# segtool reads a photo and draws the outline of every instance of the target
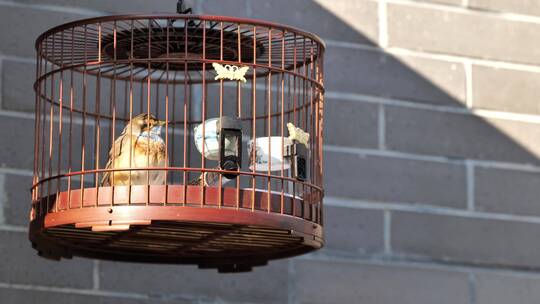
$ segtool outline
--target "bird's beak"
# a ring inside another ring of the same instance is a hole
[[[160,126],[162,126],[168,123],[166,122],[168,121],[165,121],[159,120],[157,124]]]

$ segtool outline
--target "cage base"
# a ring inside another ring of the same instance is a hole
[[[269,201],[262,191],[242,190],[242,197],[250,197],[264,201],[245,201],[241,204],[231,202],[238,190],[234,188],[211,189],[208,195],[212,197],[212,191],[222,191],[222,205],[180,204],[140,204],[100,205],[97,200],[93,206],[58,209],[63,203],[64,193],[43,200],[36,205],[30,227],[30,240],[40,256],[51,259],[71,258],[75,256],[129,262],[180,264],[194,264],[202,268],[212,268],[222,272],[240,272],[251,271],[252,267],[265,265],[271,260],[289,257],[309,252],[322,247],[324,243],[321,226],[307,219],[293,215],[298,210],[306,210],[305,206],[300,208],[293,206],[297,200],[282,200],[279,194],[270,195],[270,204],[263,203]],[[159,186],[142,186],[148,190],[144,194],[132,189],[130,193],[139,195],[130,196],[133,200],[157,196],[164,190]],[[195,193],[202,191],[200,186],[188,186],[185,197],[196,197]],[[95,188],[84,189],[85,195],[99,197]],[[57,211],[40,214],[39,209],[48,205]],[[167,192],[178,193],[184,186],[169,186]],[[99,191],[114,194],[122,189],[104,189],[100,187]],[[273,209],[272,205],[280,205],[283,201],[283,208]],[[240,206],[252,205],[251,209]],[[285,214],[288,209],[292,214]]]

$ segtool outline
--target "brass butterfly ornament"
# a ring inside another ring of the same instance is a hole
[[[309,148],[309,140],[310,134],[295,126],[291,123],[287,123],[287,127],[290,135],[289,138],[292,141],[296,141],[304,145]]]
[[[229,80],[234,80],[241,81],[244,83],[248,82],[246,81],[245,75],[249,69],[249,67],[245,66],[244,67],[240,67],[232,65],[226,65],[224,66],[218,63],[213,63],[213,66],[217,74],[217,75],[214,80],[220,80],[224,79]]]

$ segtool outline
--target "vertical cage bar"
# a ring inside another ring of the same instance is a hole
[[[267,212],[270,213],[271,211],[271,176],[272,156],[271,141],[272,131],[271,126],[272,118],[271,120],[272,108],[272,38],[272,28],[269,28],[267,33],[268,37],[268,72],[266,88],[267,90],[267,110],[268,114],[267,119],[267,125],[268,147],[268,168],[267,173],[269,177],[267,179]]]
[[[86,140],[85,136],[86,126],[86,114],[87,92],[87,65],[85,64],[83,68],[83,86],[82,95],[83,93],[82,101],[83,103],[82,108],[82,120],[81,139],[82,143],[81,150],[81,171],[82,173],[80,177],[80,208],[84,208],[84,200],[85,186],[84,188],[85,172],[86,167],[85,164]],[[84,61],[88,63],[88,54],[87,45],[85,42],[84,46]],[[87,37],[88,29],[87,25],[84,25],[84,37],[85,41]]]
[[[147,119],[150,123],[150,119],[151,111],[150,113],[151,95],[151,81],[152,69],[151,65],[152,55],[151,49],[152,41],[152,29],[153,31],[152,22],[154,20],[148,19],[148,55],[147,80],[146,108],[147,112]],[[146,185],[147,183],[146,191],[147,197],[146,201],[146,205],[149,205],[150,199],[150,177],[151,171],[147,169],[146,172]],[[150,139],[149,137],[145,140],[147,141],[146,148],[146,159],[147,157],[146,166],[150,168]],[[148,130],[149,133],[152,130]]]
[[[298,70],[297,67],[297,35],[298,34],[294,33],[293,37],[294,39],[293,48],[293,69],[294,73],[293,80],[293,94],[292,92],[293,100],[293,124],[298,127],[297,120],[297,112],[296,114],[297,108],[297,78],[296,74]],[[293,216],[296,216],[296,205],[297,199],[296,201],[297,189],[296,182],[294,181],[292,182],[293,204]],[[303,216],[303,212],[301,215]]]
[[[98,25],[98,66],[96,80],[95,113],[96,112],[94,129],[95,133],[95,146],[94,167],[97,171],[100,168],[100,131],[101,101],[101,68],[102,70],[101,54],[102,25],[100,22]],[[96,188],[95,205],[98,206],[100,185],[99,184],[99,170],[94,175],[94,184]]]
[[[223,104],[224,84],[224,80],[220,78],[219,83],[219,120],[222,121],[223,117]],[[223,183],[222,176],[223,175],[219,174],[218,181],[218,208],[221,208],[223,203],[223,198],[222,200],[223,192]],[[223,42],[224,36],[224,27],[223,22],[220,22],[220,55],[219,60],[222,62],[224,58],[223,56],[224,40]]]
[[[110,169],[115,167],[114,161],[116,157],[116,130],[117,108],[116,100],[117,80],[117,22],[114,20],[113,27],[113,76],[111,85],[110,104],[110,110],[112,117],[110,128],[110,141],[111,145],[109,157],[111,162]],[[114,181],[115,171],[109,171],[109,179],[111,190],[111,200],[110,207],[114,206],[115,202],[115,185]]]
[[[281,111],[280,115],[281,121],[281,153],[283,160],[281,163],[281,178],[280,209],[280,213],[283,214],[284,212],[284,181],[285,151],[285,134],[284,130],[285,126],[284,117],[284,88],[285,66],[285,39],[286,31],[282,29],[281,34],[281,64],[280,87],[280,92],[279,90],[280,97]]]
[[[51,193],[51,189],[53,166],[52,161],[53,163],[53,141],[54,119],[54,105],[53,103],[55,99],[55,73],[51,74],[50,85],[51,86],[49,110],[50,110],[49,115],[49,132],[48,163],[48,167],[47,196],[47,209],[49,213],[51,209],[50,203]],[[53,49],[56,49],[56,35],[52,35],[52,45]],[[52,57],[53,63],[56,59],[53,52],[53,59]],[[54,69],[53,65],[50,69]],[[55,208],[54,212],[58,211]],[[56,203],[54,207],[56,208]]]
[[[206,92],[206,54],[206,22],[204,19],[202,23],[203,28],[202,49],[202,56],[203,60],[202,67],[202,96],[201,105],[202,111],[201,115],[202,125],[202,132],[203,136],[202,143],[201,172],[203,178],[202,179],[201,196],[202,198],[200,203],[201,207],[205,205],[206,191],[206,186],[207,182],[205,176],[206,163],[205,152],[206,145],[205,141],[206,137],[206,105],[207,99]]]
[[[40,85],[40,93],[43,92],[40,96],[40,99],[43,100],[43,104],[41,116],[41,140],[40,144],[41,152],[41,165],[40,176],[41,174],[40,183],[45,179],[45,136],[46,108],[47,102],[45,97],[47,96],[47,78],[43,76],[47,74],[48,64],[46,60],[42,60],[43,66],[43,72],[42,77],[44,77]],[[40,198],[44,198],[44,186],[42,182],[39,187],[39,193]],[[49,211],[46,209],[44,213],[43,207],[47,205],[40,203],[40,215],[44,214]],[[48,38],[44,42],[45,46],[47,44]]]
[[[187,193],[188,179],[189,175],[185,169],[188,167],[187,157],[188,145],[187,139],[188,135],[188,126],[187,128],[188,118],[192,116],[187,114],[191,112],[191,102],[188,102],[188,60],[184,60],[184,102],[183,133],[183,173],[183,196],[182,194],[183,202],[184,207],[187,202]],[[191,20],[187,18],[184,22],[184,58],[187,58],[188,54],[188,26]],[[189,97],[191,97],[190,93]]]
[[[257,180],[255,175],[256,171],[256,167],[257,147],[256,133],[257,115],[257,66],[257,26],[253,25],[253,63],[252,86],[252,148],[250,152],[251,156],[252,166],[253,167],[252,172],[253,174],[251,179],[252,185],[252,194],[251,203],[252,201],[251,210],[255,212],[255,203],[256,195],[255,197],[256,182]]]
[[[68,209],[72,209],[72,178],[71,174],[73,169],[73,123],[74,101],[74,70],[70,68],[70,89],[69,96],[70,100],[69,111],[69,131],[68,154],[68,200]],[[71,65],[74,65],[75,61],[74,48],[74,44],[72,41],[71,46]],[[73,40],[75,34],[75,30],[76,29],[72,28],[71,35]]]
[[[169,172],[168,167],[170,166],[169,161],[169,155],[168,151],[169,143],[169,92],[170,54],[170,29],[171,23],[167,20],[166,33],[166,59],[167,57],[166,66],[166,83],[165,110],[165,122],[166,120],[165,129],[165,166],[168,169],[164,171],[165,189],[165,194],[164,205],[168,205],[169,194]]]
[[[242,96],[241,81],[236,81],[236,87],[237,91],[236,93],[237,97],[237,101],[236,105],[237,109],[236,114],[238,119],[242,120]],[[237,43],[238,59],[238,63],[241,64],[242,62],[242,56],[241,33],[241,25],[239,22],[237,25]],[[241,203],[240,200],[240,189],[241,177],[239,174],[235,180],[236,188],[236,199],[237,209],[240,208]],[[238,166],[237,171],[240,171],[241,163]],[[236,152],[241,153],[241,150]]]
[[[133,69],[133,60],[130,60],[130,77],[129,82],[130,86],[129,91],[129,122],[132,122],[133,116],[133,84],[134,80]],[[129,146],[129,166],[132,167],[133,161],[133,142],[132,138],[133,132],[133,124],[130,123],[129,128],[130,139]],[[130,59],[134,58],[134,20],[132,20],[130,25],[131,29],[130,50]],[[132,202],[131,196],[132,192],[132,170],[129,170],[129,177],[128,181],[129,189],[129,196],[128,203],[131,204]]]
[[[39,136],[40,122],[40,110],[41,100],[40,96],[41,92],[40,83],[36,82],[34,87],[36,92],[35,93],[35,98],[34,125],[34,158],[33,169],[32,192],[32,201],[33,211],[38,198],[38,190],[37,186],[39,179],[38,173],[39,153],[39,146],[40,140]],[[41,46],[39,46],[36,53],[36,80],[41,76]]]
[[[63,119],[63,100],[64,78],[64,65],[62,62],[61,67],[62,69],[60,73],[59,84],[59,110],[58,108],[59,113],[58,130],[58,155],[57,174],[58,178],[56,180],[56,196],[58,196],[61,190],[60,188],[61,180],[60,176],[61,172],[62,164],[62,151]],[[64,35],[65,31],[61,31],[61,50],[60,55],[63,63],[64,57]]]

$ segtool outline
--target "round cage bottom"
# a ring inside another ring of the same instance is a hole
[[[166,186],[144,185],[89,188],[64,192],[46,197],[34,205],[31,213],[30,241],[41,256],[52,259],[71,258],[75,256],[119,261],[182,264],[195,264],[202,268],[217,268],[219,272],[237,272],[250,271],[252,267],[265,265],[270,260],[303,254],[322,247],[324,243],[319,217],[321,213],[319,205],[287,194],[275,193],[268,195],[266,191],[247,189],[170,185]],[[318,197],[311,201],[321,201]]]

